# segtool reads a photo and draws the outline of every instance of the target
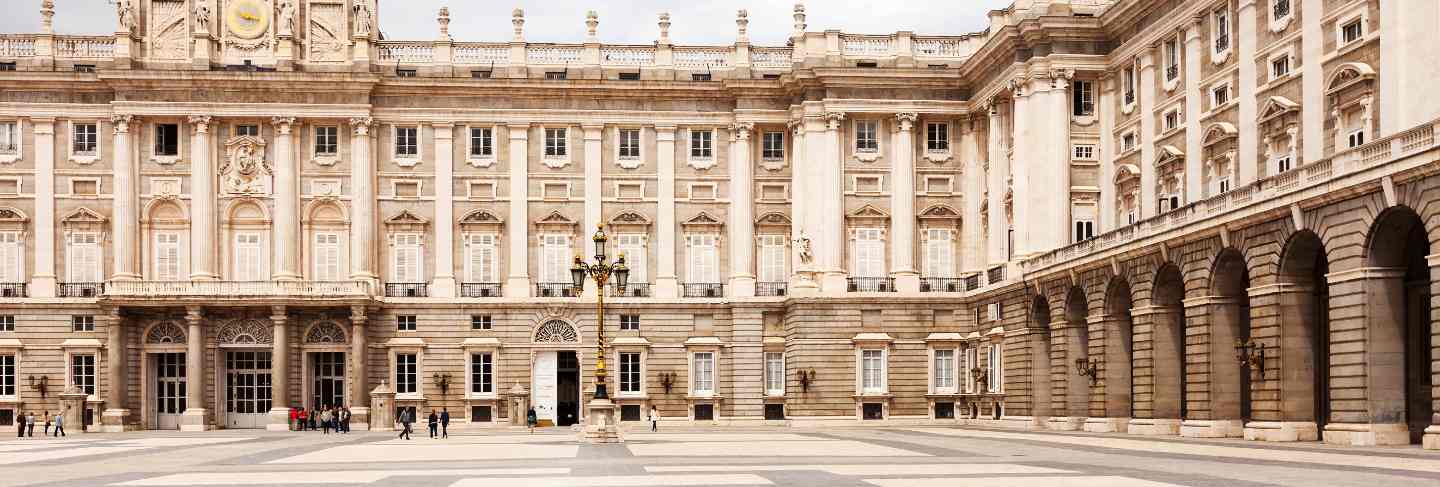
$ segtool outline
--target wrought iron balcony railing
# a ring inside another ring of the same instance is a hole
[[[848,280],[848,292],[895,292],[894,278],[886,277],[850,277]]]
[[[994,267],[987,270],[987,283],[992,284],[1002,282],[1005,278],[1005,266],[1002,265]]]
[[[921,292],[962,292],[966,290],[963,280],[958,278],[946,278],[926,277],[921,279],[920,287]]]
[[[0,283],[0,297],[9,298],[22,298],[28,296],[28,287],[27,283]]]
[[[571,283],[536,283],[536,296],[541,297],[577,297],[576,291]]]
[[[779,297],[787,295],[787,282],[781,281],[777,282],[756,282],[756,296],[766,296]]]
[[[1224,51],[1229,48],[1230,40],[1228,34],[1223,34],[1216,37],[1214,41],[1215,47],[1215,52],[1220,52]]]
[[[618,288],[613,282],[607,285],[611,296],[620,297],[651,297],[651,285],[648,283],[639,283],[631,282],[622,290]]]
[[[102,287],[104,296],[116,298],[237,298],[270,297],[363,297],[370,295],[369,285],[362,281],[114,281]]]
[[[58,291],[59,297],[82,298],[93,298],[98,297],[104,293],[105,289],[105,284],[100,282],[82,282],[68,283],[59,283]]]
[[[482,283],[468,282],[461,284],[460,292],[462,297],[473,298],[489,298],[502,296],[502,288],[500,283]]]
[[[980,287],[980,274],[976,273],[965,277],[964,280],[966,290],[971,290],[976,289]]]
[[[385,297],[428,297],[428,284],[424,283],[385,283]]]
[[[687,283],[683,285],[684,297],[715,298],[724,296],[723,284],[719,283]]]

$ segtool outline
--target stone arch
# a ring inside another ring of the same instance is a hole
[[[269,209],[262,201],[252,198],[238,198],[230,200],[223,213],[228,221],[233,222],[258,223],[271,223],[271,217]]]
[[[1238,361],[1229,359],[1233,353],[1233,344],[1249,341],[1251,336],[1250,273],[1245,257],[1235,247],[1225,247],[1220,250],[1212,262],[1208,291],[1208,302],[1203,311],[1209,326],[1208,362],[1209,412],[1216,429],[1211,429],[1215,436],[1237,436],[1243,431],[1244,423],[1251,419],[1252,373],[1263,374],[1263,371],[1253,371],[1242,367]]]
[[[1371,225],[1366,241],[1365,252],[1366,272],[1361,285],[1365,296],[1366,360],[1368,416],[1372,425],[1404,421],[1409,430],[1409,443],[1420,443],[1425,429],[1430,426],[1435,407],[1432,396],[1433,338],[1431,330],[1431,271],[1426,260],[1430,245],[1424,223],[1418,212],[1406,206],[1395,206],[1382,211]],[[1401,438],[1387,438],[1377,433],[1376,444],[1403,443]]]
[[[179,224],[186,224],[189,220],[188,211],[184,204],[174,198],[155,198],[146,203],[143,223],[150,225]]]
[[[332,320],[321,320],[313,323],[307,328],[303,336],[303,343],[310,345],[331,345],[344,344],[348,343],[348,335],[342,325]]]
[[[535,343],[580,343],[580,334],[577,328],[570,322],[560,319],[551,319],[543,322],[534,329],[532,335],[532,341]]]
[[[173,320],[162,320],[152,324],[144,331],[144,345],[183,345],[187,343],[188,335],[185,326]]]
[[[1277,296],[1279,304],[1276,312],[1279,323],[1278,364],[1266,366],[1278,369],[1279,404],[1256,405],[1271,411],[1256,411],[1257,419],[1280,419],[1280,432],[1255,432],[1246,434],[1253,437],[1279,435],[1281,439],[1316,441],[1329,419],[1330,332],[1329,317],[1329,258],[1321,236],[1310,230],[1302,230],[1291,234],[1282,247],[1277,275],[1277,285],[1270,290]],[[1276,386],[1264,383],[1268,389]]]
[[[1139,432],[1157,434],[1178,434],[1180,423],[1186,412],[1186,375],[1183,304],[1184,295],[1184,279],[1179,267],[1173,263],[1165,262],[1154,273],[1150,286],[1150,304],[1142,315],[1138,309],[1135,321],[1137,325],[1150,322],[1149,345],[1151,356],[1148,367],[1137,361],[1135,385],[1137,390],[1142,390],[1147,384],[1151,390],[1149,405],[1137,400],[1136,417],[1148,416],[1151,421],[1149,431],[1142,427]],[[1144,343],[1146,337],[1137,331],[1135,341]]]
[[[304,217],[304,223],[312,225],[319,224],[344,225],[349,223],[349,215],[346,207],[336,200],[327,198],[319,198],[307,203],[303,213]]]
[[[1065,320],[1069,326],[1066,336],[1067,358],[1063,365],[1068,371],[1066,385],[1066,400],[1067,414],[1073,418],[1083,418],[1089,416],[1090,378],[1080,375],[1081,366],[1087,366],[1092,359],[1089,354],[1088,304],[1083,289],[1078,286],[1071,286],[1067,292],[1063,306]]]
[[[1030,373],[1031,415],[1037,419],[1051,415],[1052,378],[1051,373],[1051,338],[1050,327],[1053,322],[1049,304],[1043,293],[1033,295],[1029,309],[1030,323],[1029,331],[1030,359]]]
[[[1101,317],[1103,360],[1101,364],[1104,396],[1104,415],[1111,420],[1109,431],[1125,431],[1128,420],[1134,413],[1133,394],[1134,390],[1133,361],[1134,351],[1132,306],[1133,302],[1130,284],[1123,274],[1110,277],[1104,296],[1104,313]]]
[[[273,343],[273,330],[271,325],[257,319],[235,319],[223,324],[216,333],[216,342],[220,345],[267,345]]]

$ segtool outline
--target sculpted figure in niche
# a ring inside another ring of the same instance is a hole
[[[211,13],[209,2],[205,0],[197,1],[194,10],[194,15],[198,31],[204,32],[208,31]]]
[[[802,232],[793,242],[797,253],[800,260],[803,265],[808,265],[813,261],[813,256],[811,246],[811,240],[807,233]]]
[[[281,0],[279,7],[279,22],[278,24],[280,36],[292,36],[295,29],[295,9],[291,0]]]
[[[367,2],[363,0],[356,3],[353,8],[355,20],[354,33],[357,36],[369,36],[372,29],[372,14]]]
[[[129,34],[133,34],[136,25],[135,8],[130,0],[118,0],[116,4],[119,25],[120,31]]]

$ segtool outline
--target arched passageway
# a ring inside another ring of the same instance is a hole
[[[1052,412],[1051,400],[1052,392],[1051,345],[1050,341],[1051,333],[1050,327],[1052,319],[1049,306],[1043,295],[1037,294],[1033,298],[1030,310],[1030,332],[1029,337],[1031,353],[1030,357],[1031,407],[1031,415],[1037,426],[1043,428]]]
[[[1136,373],[1134,390],[1138,393],[1135,418],[1129,432],[1138,434],[1167,435],[1179,435],[1180,423],[1186,411],[1184,317],[1183,312],[1184,284],[1179,268],[1172,264],[1165,264],[1155,275],[1151,290],[1151,306],[1136,310],[1135,321],[1137,325],[1136,342],[1148,342],[1148,357],[1138,353],[1134,360]]]
[[[1367,247],[1366,264],[1368,268],[1364,282],[1367,323],[1366,363],[1369,415],[1375,444],[1420,443],[1425,429],[1431,424],[1434,410],[1432,396],[1432,339],[1430,305],[1430,279],[1426,256],[1430,251],[1422,220],[1414,210],[1399,206],[1382,213],[1373,226]],[[1397,423],[1404,425],[1409,432],[1405,437],[1385,433],[1393,429],[1382,426]]]
[[[1072,287],[1067,297],[1065,315],[1069,328],[1066,335],[1066,342],[1068,355],[1065,364],[1067,370],[1066,395],[1067,414],[1072,418],[1084,418],[1090,416],[1090,389],[1093,381],[1089,375],[1089,365],[1093,359],[1089,354],[1089,329],[1087,319],[1087,304],[1083,290],[1078,287]]]
[[[1208,373],[1209,418],[1212,426],[1210,436],[1240,436],[1244,424],[1252,417],[1251,398],[1253,377],[1264,373],[1245,364],[1235,356],[1235,346],[1251,342],[1251,310],[1249,294],[1250,278],[1245,260],[1240,252],[1228,247],[1217,256],[1211,275],[1209,302],[1207,306],[1210,330]]]
[[[1087,419],[1085,430],[1096,432],[1127,432],[1129,421],[1134,415],[1133,344],[1132,296],[1129,284],[1122,275],[1111,278],[1105,295],[1104,314],[1099,318],[1100,338],[1098,345],[1102,349],[1098,353],[1102,358],[1098,365],[1101,381],[1099,388],[1103,396],[1103,417]]]

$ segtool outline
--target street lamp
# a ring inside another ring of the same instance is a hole
[[[597,230],[592,239],[595,244],[594,264],[587,264],[581,256],[576,255],[571,271],[573,285],[577,295],[582,292],[587,274],[597,285],[597,320],[598,326],[596,384],[595,399],[608,399],[606,380],[607,376],[605,363],[604,304],[605,286],[611,277],[615,278],[617,291],[623,294],[628,282],[628,271],[623,253],[612,263],[608,263],[605,246],[608,238],[603,230],[603,226],[597,225]]]

